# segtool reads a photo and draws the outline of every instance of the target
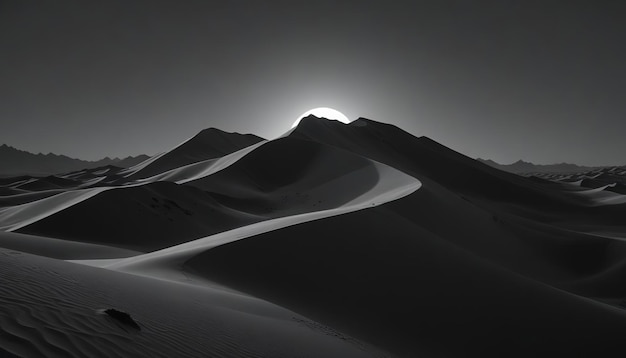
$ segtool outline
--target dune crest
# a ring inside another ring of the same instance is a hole
[[[188,276],[179,269],[180,265],[194,256],[209,249],[268,232],[303,223],[370,208],[401,198],[412,193],[420,188],[421,184],[418,180],[382,164],[375,163],[380,178],[376,185],[365,193],[354,199],[336,208],[310,212],[268,220],[238,228],[157,251],[124,259],[100,260],[82,260],[74,262],[126,272],[160,278],[166,278],[181,281],[188,281]],[[358,178],[359,172],[355,172],[351,177],[344,178],[347,183]]]

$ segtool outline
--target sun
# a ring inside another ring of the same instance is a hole
[[[324,118],[332,120],[336,120],[346,124],[350,123],[350,120],[342,113],[334,109],[326,107],[319,107],[310,110],[304,113],[293,123],[292,128],[296,127],[303,118],[308,116],[313,115],[319,118]]]

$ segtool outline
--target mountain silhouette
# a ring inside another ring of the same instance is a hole
[[[44,176],[63,173],[85,169],[95,168],[110,165],[121,167],[127,167],[135,165],[149,158],[147,155],[131,156],[122,159],[116,158],[111,159],[107,157],[97,161],[87,161],[50,153],[46,154],[35,154],[3,144],[0,147],[0,176],[12,176],[25,175]]]
[[[478,158],[477,160],[495,168],[505,171],[518,174],[552,173],[578,173],[597,169],[602,167],[595,167],[581,166],[569,163],[565,163],[542,165],[532,163],[519,160],[511,164],[500,164],[492,160]]]

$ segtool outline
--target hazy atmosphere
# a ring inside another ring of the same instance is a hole
[[[33,152],[51,152],[92,160],[106,156],[149,155],[166,150],[208,127],[274,138],[288,130],[298,115],[317,106],[333,107],[353,119],[362,116],[394,124],[416,135],[429,137],[464,154],[509,163],[519,159],[540,163],[569,162],[586,165],[625,165],[626,142],[621,139],[626,128],[626,52],[624,45],[626,5],[620,1],[427,1],[209,1],[39,1],[0,1],[0,142]]]

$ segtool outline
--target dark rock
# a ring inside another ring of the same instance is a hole
[[[109,309],[105,309],[103,312],[120,323],[127,326],[131,327],[137,330],[141,330],[141,327],[139,325],[128,313],[114,309],[110,308]]]

